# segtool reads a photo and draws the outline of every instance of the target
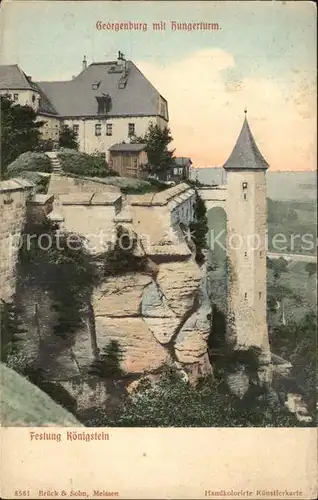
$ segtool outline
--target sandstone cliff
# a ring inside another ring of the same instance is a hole
[[[23,340],[23,349],[29,358],[36,359],[36,368],[42,372],[47,380],[66,390],[76,401],[78,410],[84,410],[93,405],[103,405],[110,400],[109,388],[103,380],[89,375],[89,368],[110,341],[117,340],[124,353],[121,365],[126,387],[145,375],[156,376],[166,365],[174,365],[187,379],[196,380],[201,376],[213,373],[207,353],[207,340],[210,332],[211,312],[206,287],[205,270],[198,267],[193,254],[179,230],[170,226],[170,209],[140,206],[140,200],[123,199],[118,205],[109,200],[114,194],[103,191],[104,199],[93,205],[95,184],[85,186],[87,190],[92,190],[87,202],[88,192],[82,193],[82,185],[72,185],[72,193],[63,180],[66,193],[56,198],[51,214],[58,213],[63,233],[74,232],[88,241],[86,250],[94,266],[105,254],[105,246],[98,252],[95,245],[90,245],[90,239],[94,241],[96,231],[105,228],[106,239],[116,232],[116,227],[123,226],[135,236],[138,243],[134,253],[147,264],[140,270],[123,269],[116,275],[105,275],[92,290],[91,297],[82,314],[82,323],[70,341],[57,337],[52,329],[56,319],[50,293],[44,292],[45,284],[38,285],[33,281],[19,287],[18,293],[24,322],[29,329]],[[106,205],[105,218],[102,211]],[[98,222],[92,226],[92,219]],[[186,193],[186,188],[180,188]]]

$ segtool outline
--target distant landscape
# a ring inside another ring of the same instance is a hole
[[[267,171],[267,196],[273,200],[288,201],[316,201],[316,188],[317,176],[315,171],[273,171],[275,172]],[[205,184],[226,184],[226,173],[223,168],[216,167],[214,168],[207,167],[205,168],[192,168],[191,177]]]

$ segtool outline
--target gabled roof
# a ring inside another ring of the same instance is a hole
[[[229,158],[223,166],[223,168],[229,170],[233,169],[250,170],[267,169],[269,165],[259,150],[257,146],[247,120],[246,115],[244,121],[241,131],[234,148]]]
[[[108,94],[111,98],[110,109],[106,116],[155,116],[159,114],[159,102],[160,94],[131,61],[127,61],[127,79],[124,88],[120,88],[119,81],[125,76],[116,70],[112,70],[119,63],[115,62],[95,63],[91,64],[72,80],[60,82],[40,82],[36,84],[40,87],[61,117],[94,117],[98,115],[97,111],[98,107],[96,98]]]
[[[57,111],[56,110],[43,91],[37,84],[34,84],[34,86],[37,91],[40,95],[39,108],[38,112],[39,114],[58,115]]]
[[[177,157],[174,159],[176,164],[179,166],[190,166],[192,163],[191,159],[188,157]]]
[[[40,95],[40,104],[39,113],[57,115],[56,111],[42,90],[38,87],[36,83],[21,70],[18,65],[0,65],[0,90],[6,90],[10,91],[19,90],[28,90],[36,92]]]
[[[109,149],[109,151],[122,152],[138,152],[143,151],[146,145],[141,143],[124,143],[120,144],[116,144],[112,145]]]
[[[17,64],[13,65],[0,65],[0,90],[37,90],[34,85],[30,78],[21,70]]]

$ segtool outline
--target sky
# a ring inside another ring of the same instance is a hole
[[[118,50],[122,51],[127,59],[132,60],[157,89],[168,101],[170,130],[174,139],[172,145],[177,156],[190,156],[195,167],[222,166],[230,155],[242,126],[245,106],[249,123],[259,148],[273,170],[312,170],[316,168],[317,126],[316,104],[317,94],[316,65],[317,15],[314,3],[305,1],[194,1],[190,2],[158,1],[24,1],[2,2],[1,15],[2,34],[0,64],[19,64],[22,70],[36,81],[69,79],[80,72],[84,53],[89,63],[116,59]],[[147,23],[147,31],[105,31],[96,29],[97,21],[114,23],[124,21]],[[218,23],[219,31],[172,31],[170,21]],[[166,21],[166,29],[159,32],[152,29],[152,22]]]

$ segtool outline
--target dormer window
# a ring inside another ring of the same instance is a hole
[[[108,95],[103,95],[101,96],[96,96],[98,107],[97,113],[100,114],[107,114],[111,107],[111,97]]]

